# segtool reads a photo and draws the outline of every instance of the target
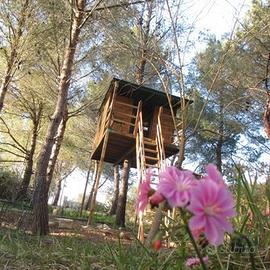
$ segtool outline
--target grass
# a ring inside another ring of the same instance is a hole
[[[119,240],[114,242],[98,241],[88,239],[78,236],[51,236],[42,237],[32,236],[18,230],[14,231],[5,229],[0,229],[0,269],[19,270],[58,270],[62,269],[71,270],[85,270],[92,269],[99,270],[103,269],[112,270],[118,269],[123,270],[186,270],[185,263],[186,259],[194,255],[190,247],[185,240],[179,241],[177,249],[162,249],[158,252],[146,248],[137,241],[125,244]],[[245,246],[245,239],[241,238],[235,241],[238,241],[238,250],[232,251],[231,245],[222,246],[217,249],[209,246],[203,251],[208,254],[210,263],[209,269],[223,270],[262,269],[269,269],[269,265],[264,264],[256,252],[254,254],[254,262],[255,268],[251,268],[250,258],[250,254],[243,249],[239,251],[239,246]]]
[[[0,255],[0,263],[1,269],[22,269],[20,270],[33,269],[37,270],[41,269],[44,270],[48,269],[52,270],[57,269],[89,269],[97,263],[100,265],[99,270],[106,266],[101,250],[98,244],[92,243],[85,239],[73,237],[63,237],[59,238],[50,236],[41,238],[27,235],[18,231],[15,232],[7,231],[5,232],[0,232]]]
[[[161,253],[157,253],[147,249],[137,242],[125,246],[120,240],[115,243],[99,243],[78,237],[58,237],[54,236],[38,237],[28,235],[20,231],[0,230],[0,269],[37,270],[49,270],[64,269],[73,270],[77,269],[83,270],[96,269],[94,270],[105,269],[112,270],[116,269],[131,270],[149,270],[166,269],[179,270],[179,256],[176,249],[175,251],[168,250]]]
[[[105,236],[93,235],[90,240],[88,235],[80,236],[79,232],[66,236],[52,235],[45,237],[37,237],[28,235],[21,231],[14,231],[0,228],[0,269],[19,270],[49,270],[61,269],[74,270],[93,269],[97,270],[104,269],[112,270],[116,269],[125,270],[186,270],[185,261],[190,257],[194,257],[194,251],[180,221],[180,217],[171,229],[171,236],[177,247],[172,249],[163,248],[158,252],[146,248],[136,240],[128,242],[123,240],[106,242]],[[201,245],[202,254],[209,256],[209,269],[220,270],[238,270],[247,269],[266,270],[270,269],[270,217],[265,214],[266,203],[269,198],[265,191],[267,186],[250,181],[241,169],[237,167],[237,174],[234,185],[230,187],[235,197],[237,215],[233,220],[234,234],[225,236],[225,244],[217,248]],[[104,223],[113,228],[115,218],[99,212],[94,215],[94,223]],[[63,217],[70,218],[79,218],[78,212],[70,209],[63,209]],[[87,218],[89,213],[83,212],[83,218]]]
[[[64,211],[61,213],[61,217],[66,218],[71,218],[87,220],[89,216],[89,211],[83,211],[81,217],[78,210],[70,209],[71,208],[67,208],[62,210]],[[94,224],[99,223],[106,224],[110,226],[113,226],[115,221],[115,217],[113,216],[108,215],[104,213],[99,212],[95,212],[93,218],[93,222]]]

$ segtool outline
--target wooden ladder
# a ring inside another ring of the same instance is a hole
[[[165,169],[165,151],[164,149],[162,133],[160,117],[162,112],[162,107],[160,107],[158,117],[156,138],[154,139],[148,138],[144,136],[144,133],[141,102],[139,102],[138,107],[134,132],[134,135],[136,135],[136,156],[138,176],[139,179],[138,184],[140,184],[145,178],[147,169],[151,169],[152,175],[152,184],[158,184],[159,179],[158,177],[160,170]],[[143,212],[138,214],[139,222],[138,234],[138,238],[142,243],[144,240],[143,217]]]
[[[144,138],[144,156],[146,169],[147,171],[148,168],[151,173],[151,180],[152,184],[157,185],[159,180],[158,176],[160,171],[160,167],[161,161],[160,163],[160,158],[157,141],[155,138],[155,140],[145,137]]]

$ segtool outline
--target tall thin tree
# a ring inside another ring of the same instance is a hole
[[[130,164],[127,159],[126,161],[125,159],[123,166],[122,173],[121,190],[119,196],[117,208],[116,213],[116,219],[115,224],[120,227],[125,227],[125,214],[127,197],[128,185],[129,174],[130,168]]]
[[[119,174],[119,165],[115,165],[114,168],[114,190],[112,202],[109,212],[109,215],[115,215],[118,203],[119,195],[119,181],[120,183]]]
[[[28,31],[26,31],[28,23],[31,18],[32,6],[31,8],[32,1],[28,0],[24,0],[17,14],[14,10],[14,7],[12,10],[13,1],[4,1],[0,4],[4,6],[0,13],[0,17],[1,29],[9,29],[3,36],[7,36],[7,48],[3,47],[0,49],[4,50],[4,56],[6,64],[4,75],[2,78],[2,81],[0,85],[0,113],[2,110],[4,105],[4,101],[11,82],[15,74],[24,60],[22,56],[24,51],[23,48],[26,39],[23,35]],[[7,10],[7,14],[3,13]],[[9,5],[10,3],[10,7],[6,7]]]
[[[48,207],[47,203],[48,199],[47,176],[47,170],[51,154],[56,133],[64,114],[67,110],[67,99],[69,86],[70,86],[72,71],[76,48],[81,30],[81,26],[83,22],[85,6],[85,0],[76,0],[72,10],[72,19],[70,29],[70,39],[65,51],[60,76],[58,91],[58,95],[56,107],[48,128],[45,141],[41,149],[36,168],[35,181],[36,179],[36,188],[33,197],[33,223],[32,230],[34,234],[46,235],[49,231],[48,220]]]

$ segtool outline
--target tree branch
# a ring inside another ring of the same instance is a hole
[[[270,100],[269,83],[269,78],[270,60],[270,53],[269,53],[266,67],[265,82],[265,91],[266,89],[267,98],[265,110],[263,116],[263,121],[265,132],[269,139],[270,137]]]
[[[0,147],[0,152],[6,152],[18,157],[25,159],[25,156],[23,156],[8,150]]]
[[[24,153],[27,153],[27,149],[22,145],[20,144],[16,138],[12,135],[8,126],[2,117],[0,117],[0,119],[6,128],[7,129],[7,133],[14,142],[21,148]]]
[[[0,143],[2,145],[7,145],[14,148],[18,150],[24,154],[26,154],[28,153],[24,151],[20,148],[13,144],[9,143],[1,142],[3,143]]]

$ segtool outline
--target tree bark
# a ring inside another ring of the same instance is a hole
[[[129,174],[130,168],[130,164],[128,160],[125,160],[123,166],[122,177],[122,181],[121,190],[119,196],[116,213],[116,220],[115,222],[116,226],[123,227],[125,227],[125,221],[126,203],[127,199],[128,183]]]
[[[58,205],[59,197],[60,199],[61,189],[62,180],[63,180],[61,177],[57,182],[56,189],[56,193],[52,204],[53,206],[57,206]]]
[[[219,99],[220,104],[219,105],[219,118],[220,116],[219,122],[219,126],[218,131],[220,135],[219,135],[216,147],[216,164],[218,169],[222,174],[222,151],[224,140],[223,136],[224,132],[224,107],[223,103],[222,92],[221,95]]]
[[[216,148],[216,164],[218,169],[222,174],[222,152],[223,142],[223,138],[224,137],[220,136],[219,137]]]
[[[66,48],[62,67],[60,77],[58,92],[58,97],[56,107],[48,128],[45,142],[42,147],[37,164],[35,177],[36,181],[36,186],[33,197],[33,221],[32,232],[35,234],[45,235],[49,233],[48,218],[48,197],[47,174],[47,170],[54,142],[54,138],[57,132],[58,127],[62,119],[64,114],[67,110],[67,97],[70,84],[75,53],[81,28],[81,24],[84,16],[85,0],[77,0],[76,9],[73,10],[74,13],[72,19],[71,31],[69,44]]]
[[[155,213],[154,220],[148,233],[147,238],[145,242],[145,245],[148,247],[150,247],[153,241],[159,230],[161,222],[162,222],[162,211],[164,207],[164,203],[161,203],[157,209]]]
[[[52,205],[55,206],[57,206],[61,193],[62,189],[62,183],[76,168],[77,167],[73,167],[71,170],[62,177],[60,176],[62,175],[60,175],[56,185],[56,191],[53,203]]]
[[[28,14],[27,10],[29,7],[29,0],[25,0],[23,4],[19,19],[18,20],[18,28],[14,30],[16,31],[14,35],[14,40],[12,40],[10,55],[9,59],[7,59],[7,65],[4,77],[3,76],[2,82],[0,88],[0,112],[2,111],[4,103],[4,100],[9,87],[11,81],[17,68],[18,51],[21,38],[22,38],[23,33],[23,29],[25,25]]]
[[[47,173],[47,184],[46,182],[47,188],[47,192],[49,192],[49,188],[53,177],[53,175],[55,168],[57,159],[60,151],[61,145],[63,140],[67,122],[68,118],[68,115],[66,110],[63,114],[63,117],[57,131],[57,136],[56,136],[50,157]]]
[[[94,171],[92,175],[93,183],[88,199],[86,204],[85,205],[85,210],[89,210],[91,207],[92,198],[94,193],[95,185],[96,187],[97,173],[98,167],[98,163],[96,160],[95,165]]]
[[[117,206],[118,202],[119,192],[119,165],[115,165],[114,168],[114,193],[110,210],[109,211],[109,215],[115,215],[116,213]]]
[[[143,19],[141,16],[140,21],[141,37],[142,35],[141,42],[141,55],[138,63],[136,75],[136,81],[138,84],[142,84],[144,80],[145,74],[145,69],[147,61],[148,47],[149,35],[150,31],[150,27],[152,16],[153,6],[153,2],[151,1],[145,4],[147,4],[148,5],[147,10],[148,12],[144,27],[143,26]]]
[[[270,138],[270,101],[269,82],[270,64],[270,53],[269,53],[266,67],[265,78],[264,80],[265,84],[265,88],[267,96],[267,98],[265,110],[263,115],[263,119],[264,127],[267,137]]]
[[[84,206],[86,194],[88,183],[89,185],[89,180],[91,169],[91,165],[90,165],[87,172],[86,181],[84,191],[82,200],[81,205],[80,212],[80,216],[82,216],[82,214]]]
[[[33,125],[31,142],[31,146],[26,158],[27,164],[26,162],[26,167],[24,173],[23,179],[18,193],[16,197],[16,200],[26,199],[27,197],[27,192],[31,179],[33,172],[33,160],[36,148],[37,139],[38,135],[38,131],[40,123],[40,120],[42,112],[42,105],[40,105],[38,112],[34,116],[33,121]]]

